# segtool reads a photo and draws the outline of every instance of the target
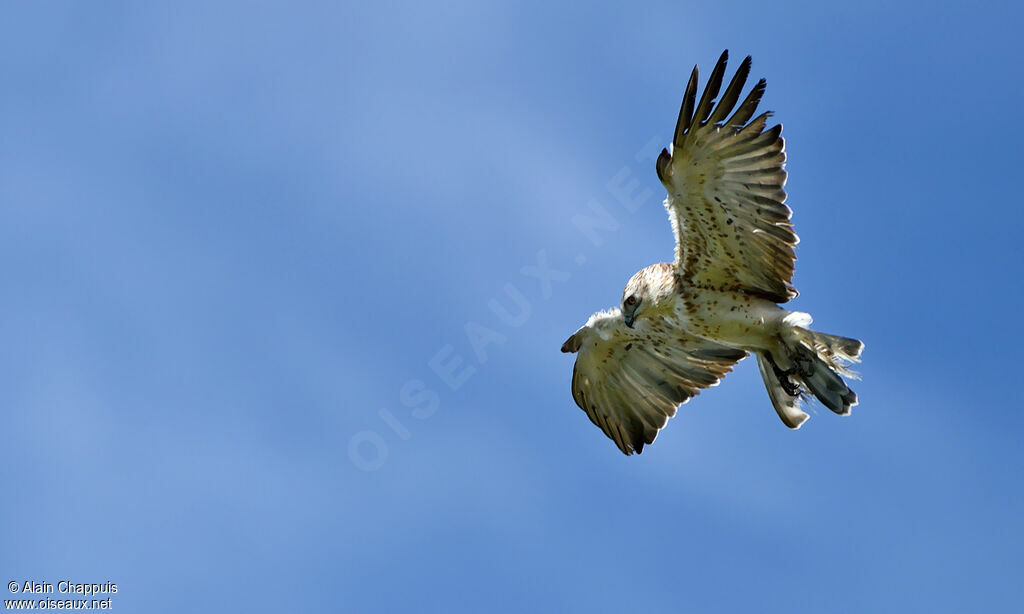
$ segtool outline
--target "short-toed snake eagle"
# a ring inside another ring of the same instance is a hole
[[[676,239],[675,262],[654,264],[637,272],[627,283],[619,308],[597,313],[562,345],[562,352],[578,352],[571,383],[574,400],[625,454],[640,453],[681,405],[704,388],[716,385],[747,352],[755,355],[770,398],[780,418],[789,428],[798,428],[808,417],[801,408],[801,400],[812,395],[836,414],[847,415],[858,398],[839,375],[852,376],[846,365],[858,360],[864,345],[860,341],[809,330],[810,315],[786,310],[779,306],[798,295],[792,284],[797,238],[791,223],[791,210],[786,205],[783,126],[766,127],[771,112],[753,116],[767,85],[762,78],[736,107],[751,67],[751,57],[745,58],[717,103],[729,53],[725,51],[714,68],[699,102],[696,98],[699,71],[695,65],[686,88],[672,143],[657,159],[656,172],[668,194],[665,204]]]

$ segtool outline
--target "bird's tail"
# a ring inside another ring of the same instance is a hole
[[[859,340],[817,332],[805,327],[811,323],[810,315],[792,312],[785,320],[778,351],[757,353],[757,362],[773,405],[783,422],[791,428],[799,428],[808,416],[800,407],[801,401],[812,395],[832,411],[840,415],[847,415],[857,403],[857,396],[842,379],[858,377],[848,366],[858,360],[865,345]]]

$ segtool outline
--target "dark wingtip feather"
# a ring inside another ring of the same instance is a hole
[[[748,76],[752,65],[752,58],[748,55],[741,63],[726,90],[709,120],[712,123],[718,123],[725,119],[727,115],[731,112],[736,103]]]
[[[694,110],[698,78],[698,66],[694,65],[684,96],[676,126],[673,142],[675,147],[681,147],[685,138],[686,131],[690,129]]]
[[[729,125],[735,128],[741,128],[752,117],[764,94],[766,89],[766,79],[761,78],[754,87],[731,118],[727,121]]]
[[[656,171],[659,178],[663,183],[667,182],[671,161],[671,156],[667,150],[668,149],[663,149],[656,162]]]
[[[764,134],[772,135],[769,138],[770,142],[780,139],[783,127],[781,123],[765,130]]]
[[[695,113],[694,118],[694,123],[700,124],[706,121],[711,113],[714,105],[714,100],[720,90],[728,59],[728,50],[725,50],[720,57],[711,74]]]

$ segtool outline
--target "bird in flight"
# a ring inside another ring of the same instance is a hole
[[[749,352],[755,356],[771,402],[785,426],[796,430],[808,418],[800,403],[812,396],[836,414],[848,415],[858,399],[841,376],[854,377],[848,365],[858,361],[864,345],[857,340],[810,330],[811,316],[780,307],[798,294],[792,284],[797,239],[783,188],[787,177],[781,124],[766,129],[770,111],[753,117],[767,85],[762,78],[736,107],[751,68],[751,57],[746,57],[718,100],[729,55],[726,50],[715,65],[698,102],[698,70],[695,65],[687,85],[672,142],[657,158],[656,173],[667,191],[665,203],[676,241],[674,262],[653,264],[637,272],[627,283],[619,307],[594,314],[560,349],[577,354],[572,379],[572,397],[624,454],[640,453],[676,413],[677,407],[706,388],[715,385]]]

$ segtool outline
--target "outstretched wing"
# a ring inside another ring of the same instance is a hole
[[[668,192],[666,204],[677,241],[675,263],[682,277],[694,284],[724,290],[742,290],[781,303],[798,295],[791,284],[798,238],[790,222],[792,212],[785,204],[785,157],[781,124],[765,130],[770,111],[753,117],[767,84],[762,78],[730,117],[750,71],[751,57],[745,58],[716,106],[715,99],[721,87],[728,55],[725,51],[716,65],[700,100],[696,103],[698,70],[695,65],[685,93],[671,150],[663,150],[657,162],[657,173]]]
[[[676,412],[677,407],[704,388],[716,385],[746,353],[695,337],[677,328],[640,325],[633,329],[626,327],[618,308],[595,315],[561,347],[563,352],[579,352],[573,370],[572,391],[574,399],[590,418],[625,454],[640,453],[644,445],[654,442],[658,432]]]

